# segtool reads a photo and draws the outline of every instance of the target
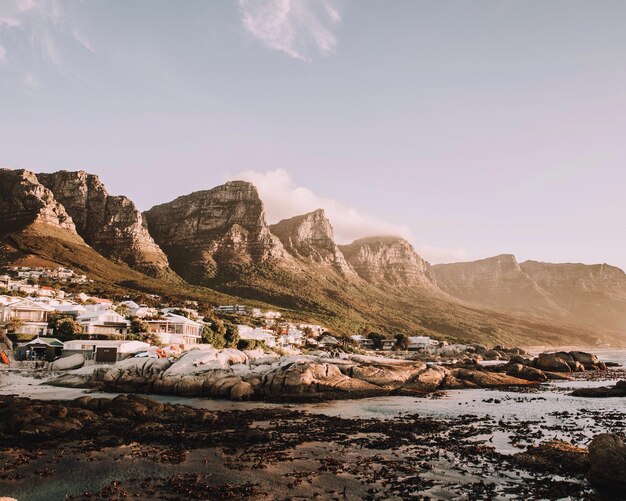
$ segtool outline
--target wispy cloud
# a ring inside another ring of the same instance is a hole
[[[0,64],[2,64],[6,62],[6,49],[2,46],[0,44]]]
[[[285,169],[278,169],[265,171],[247,170],[230,179],[246,180],[255,184],[264,203],[267,218],[270,223],[275,223],[283,219],[306,213],[320,208],[324,209],[334,229],[336,242],[343,244],[368,236],[400,236],[412,242],[420,256],[433,263],[464,261],[468,259],[468,252],[463,247],[451,248],[415,243],[410,227],[393,223],[363,212],[331,198],[326,198],[315,193],[310,189],[296,184]]]
[[[309,62],[317,55],[325,56],[333,53],[337,44],[336,31],[341,22],[341,14],[332,0],[237,0],[243,25],[247,31],[269,48],[280,51],[298,60]]]
[[[250,181],[256,186],[264,203],[268,220],[272,223],[321,208],[325,211],[334,228],[337,241],[341,243],[347,243],[361,237],[377,235],[395,235],[410,238],[410,231],[408,227],[391,223],[348,206],[336,200],[318,195],[308,188],[296,185],[286,170],[279,169],[262,172],[253,170],[243,171],[233,178]]]
[[[72,52],[78,50],[86,50],[92,53],[96,52],[91,43],[80,29],[78,20],[71,9],[81,5],[65,0],[1,0],[0,5],[0,36],[4,42],[3,46],[5,50],[4,59],[8,61],[8,74],[23,82],[27,80],[32,82],[33,77],[32,73],[52,69],[68,78],[83,81],[71,67]]]

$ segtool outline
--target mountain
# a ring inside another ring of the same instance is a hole
[[[357,240],[349,245],[344,245],[339,247],[348,262],[354,269],[359,276],[369,283],[379,286],[425,287],[433,288],[434,284],[430,272],[430,265],[417,254],[410,243],[399,237],[371,237]]]
[[[54,194],[56,199],[73,219],[77,231],[87,243],[102,255],[116,262],[126,263],[132,268],[152,276],[157,276],[170,273],[168,260],[163,252],[156,244],[144,226],[142,215],[131,200],[124,196],[110,196],[98,176],[81,171],[74,172],[61,171],[53,173],[37,174],[37,179]]]
[[[245,303],[263,308],[278,308],[295,320],[320,322],[339,334],[351,334],[362,326],[390,335],[400,332],[429,335],[450,341],[513,344],[577,344],[620,343],[617,332],[592,323],[582,326],[571,317],[529,315],[523,312],[485,306],[453,297],[437,287],[435,269],[419,257],[409,243],[397,237],[371,237],[341,247],[334,243],[331,224],[321,210],[269,225],[255,186],[238,180],[213,189],[193,193],[152,208],[141,216],[128,198],[109,196],[97,177],[86,173],[62,173],[38,176],[28,171],[0,170],[0,265],[68,266],[87,274],[95,282],[87,284],[92,293],[123,297],[140,293],[159,294],[166,302],[198,301],[206,308],[218,304]],[[605,290],[606,305],[617,305],[622,280],[615,270],[606,268],[581,275],[575,282],[580,291],[590,291],[596,299]],[[561,271],[536,266],[533,281],[552,303],[561,308],[566,299],[555,292],[564,288]],[[161,267],[169,261],[173,270],[189,281],[184,283]],[[141,272],[159,272],[155,278]]]
[[[245,181],[233,181],[209,190],[201,191],[177,198],[171,202],[155,206],[144,214],[149,232],[168,257],[172,267],[178,274],[190,282],[200,284],[212,283],[222,275],[230,273],[234,267],[265,264],[272,261],[287,264],[291,259],[278,238],[271,234],[265,219],[264,208],[255,186]]]
[[[626,331],[626,275],[618,268],[607,265],[557,264],[528,261],[519,264],[513,255],[503,255],[472,262],[435,265],[431,269],[439,287],[454,297],[473,304],[505,311],[592,326],[596,326],[621,332]]]
[[[347,262],[345,257],[334,241],[333,230],[331,223],[327,218],[323,209],[318,210],[302,215],[283,220],[276,224],[270,226],[271,233],[277,236],[288,253],[303,261],[332,268],[342,275],[349,277],[355,276],[355,271]]]

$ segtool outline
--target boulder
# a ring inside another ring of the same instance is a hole
[[[589,353],[577,351],[573,351],[569,353],[573,359],[583,365],[586,370],[592,370],[598,368],[600,364],[600,362],[597,356]]]
[[[565,359],[558,355],[554,353],[543,353],[538,356],[533,362],[534,367],[538,369],[545,370],[553,372],[564,372],[568,373],[572,371],[572,369]],[[572,358],[570,363],[574,364],[574,360]]]
[[[379,364],[357,365],[350,366],[343,372],[352,378],[367,382],[382,387],[397,388],[416,377],[426,369],[426,365],[420,362],[409,364]]]
[[[449,372],[448,370],[442,367],[434,366],[425,369],[409,382],[402,386],[402,393],[409,392],[426,393],[434,391],[441,387]]]
[[[626,380],[622,380],[617,382],[614,386],[589,388],[578,388],[571,393],[572,396],[595,398],[626,397]]]
[[[230,399],[236,401],[249,400],[254,397],[254,390],[253,386],[249,383],[245,382],[240,382],[232,387],[230,394]]]
[[[507,375],[498,373],[460,368],[451,370],[451,374],[454,379],[449,379],[450,382],[454,382],[458,381],[474,383],[475,387],[486,388],[504,386],[516,386],[532,384],[535,382],[533,382]],[[445,381],[449,381],[447,377]]]
[[[85,360],[84,356],[81,354],[74,354],[69,356],[58,359],[51,364],[50,370],[53,371],[69,370],[81,368],[84,364]]]
[[[520,364],[510,364],[507,369],[506,374],[517,378],[524,379],[530,381],[535,381],[542,382],[547,380],[548,378],[541,370],[530,367]]]
[[[589,455],[590,469],[588,473],[588,477],[590,481],[600,487],[613,490],[617,493],[624,493],[626,489],[626,446],[622,440],[615,434],[604,433],[596,436],[589,445]]]

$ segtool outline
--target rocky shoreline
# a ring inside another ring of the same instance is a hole
[[[438,363],[376,356],[344,354],[340,357],[323,354],[290,356],[268,355],[261,351],[217,350],[189,351],[177,359],[131,358],[109,366],[84,367],[62,373],[47,382],[51,385],[99,389],[105,391],[224,398],[234,400],[256,400],[294,402],[308,402],[324,400],[362,398],[391,395],[422,395],[441,390],[473,388],[489,388],[536,385],[547,381],[567,379],[571,373],[606,370],[606,365],[594,355],[577,351],[542,354],[532,359],[523,357],[516,348],[513,353],[499,352],[498,359],[509,357],[501,363],[482,366],[476,358],[467,358],[454,363],[443,361]],[[52,369],[71,369],[73,364],[82,366],[82,359],[68,357],[52,364]]]

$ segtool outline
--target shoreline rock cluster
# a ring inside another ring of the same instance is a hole
[[[564,355],[558,354],[541,355],[533,360],[514,355],[508,364],[493,366],[461,363],[457,365],[445,366],[427,362],[360,355],[344,355],[340,358],[330,357],[326,354],[287,356],[269,355],[259,350],[210,349],[189,351],[176,360],[149,358],[130,358],[111,366],[85,367],[59,375],[47,383],[52,385],[88,388],[100,388],[106,391],[169,394],[188,396],[202,396],[235,400],[306,401],[359,398],[389,395],[421,395],[439,390],[534,385],[550,379],[565,379],[566,375],[541,369],[546,368],[566,369],[561,365]],[[578,370],[602,368],[601,364],[594,355],[580,352],[566,354],[577,363],[572,365]],[[65,363],[65,367],[76,365]]]

